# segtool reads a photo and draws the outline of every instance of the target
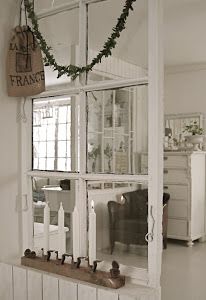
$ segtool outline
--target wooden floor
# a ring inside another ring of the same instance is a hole
[[[195,242],[194,246],[192,248],[186,247],[186,242],[181,242],[169,241],[167,250],[163,251],[162,278],[161,277],[162,295],[162,300],[205,300],[206,298],[206,243]]]

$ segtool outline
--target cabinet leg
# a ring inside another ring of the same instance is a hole
[[[189,247],[193,247],[194,243],[191,239],[190,241],[187,242],[187,246]]]
[[[167,249],[167,238],[163,238],[163,249]]]
[[[202,237],[199,239],[199,242],[203,243],[206,242],[206,236]]]

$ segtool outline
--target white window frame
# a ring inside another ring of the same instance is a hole
[[[79,95],[80,101],[80,117],[82,124],[86,124],[86,92],[147,84],[149,93],[148,98],[148,115],[149,119],[148,130],[149,137],[148,144],[148,175],[124,175],[102,174],[90,174],[86,173],[86,126],[80,126],[80,149],[83,154],[80,158],[80,173],[32,171],[32,145],[31,141],[32,129],[32,108],[31,101],[28,100],[25,107],[27,118],[27,123],[21,122],[21,174],[22,182],[21,186],[22,204],[22,253],[27,248],[32,248],[33,244],[33,229],[32,194],[31,177],[35,176],[44,177],[62,178],[75,179],[79,181],[79,194],[82,196],[77,199],[76,205],[80,213],[80,241],[81,255],[86,255],[87,251],[87,240],[86,223],[87,217],[86,200],[86,184],[87,180],[98,181],[122,181],[145,182],[148,184],[149,195],[148,216],[148,233],[152,232],[153,224],[153,220],[155,220],[154,229],[154,240],[148,243],[148,270],[131,267],[126,268],[125,274],[133,278],[136,282],[156,289],[158,294],[158,300],[161,296],[160,282],[161,268],[162,244],[162,205],[163,183],[163,74],[162,15],[163,5],[162,0],[148,0],[149,7],[148,18],[149,47],[148,51],[149,55],[149,59],[148,78],[142,78],[127,80],[112,80],[108,82],[100,82],[90,85],[86,85],[86,78],[82,74],[76,84],[70,88],[44,92],[41,97],[60,95]],[[86,40],[87,4],[104,1],[107,0],[73,0],[60,7],[49,9],[38,14],[39,19],[59,13],[63,11],[79,7],[79,64],[85,66],[86,62],[87,45]],[[24,106],[22,101],[22,111]]]

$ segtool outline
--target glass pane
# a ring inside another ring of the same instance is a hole
[[[66,142],[65,141],[62,141],[58,142],[58,157],[66,157]]]
[[[88,116],[89,120],[88,125],[89,126],[88,131],[91,132],[101,132],[102,130],[102,103],[101,99],[103,95],[101,94],[104,92],[98,92],[97,91],[89,93],[88,98],[88,108],[89,106],[88,112],[89,110]]]
[[[94,203],[94,213],[96,214],[96,249],[95,246],[93,252],[89,246],[88,252],[90,257],[103,261],[100,265],[105,266],[105,262],[117,261],[119,264],[147,269],[148,265],[148,245],[145,239],[145,237],[148,232],[148,224],[147,220],[148,212],[148,194],[147,183],[139,184],[132,182],[102,182],[96,183],[96,190],[94,183],[88,181],[88,204],[89,212],[88,221],[89,223],[88,236],[92,236],[91,231],[95,230],[91,226],[91,218],[92,206]],[[89,243],[95,243],[95,241],[89,240]]]
[[[114,173],[115,169],[114,171],[113,157],[114,159],[114,140],[109,138],[105,138],[104,143],[104,172],[109,173]]]
[[[51,52],[54,56],[58,64],[66,66],[70,64],[75,64],[76,60],[75,56],[76,48],[79,43],[79,9],[71,9],[73,10],[63,12],[55,15],[44,18],[39,20],[39,27],[41,32],[43,36],[47,42],[48,46],[51,46]],[[63,85],[67,86],[67,87],[72,85],[71,78],[65,75],[58,78],[58,72],[54,71],[52,67],[45,67],[45,72],[46,86],[52,88],[52,86]],[[51,7],[52,0],[48,5],[44,4],[43,6]],[[56,0],[54,4],[59,5]],[[44,1],[40,1],[43,3]]]
[[[67,123],[67,140],[71,140],[71,123]]]
[[[42,157],[46,157],[46,150],[47,146],[46,142],[43,142],[39,143],[39,156]]]
[[[64,106],[63,107],[59,107],[59,113],[58,111],[59,115],[59,122],[61,125],[61,123],[65,124],[67,121],[67,113],[68,113]]]
[[[39,158],[39,162],[38,169],[41,170],[45,170],[46,166],[46,159],[44,158]]]
[[[102,149],[101,147],[102,135],[98,134],[90,134],[89,132],[88,137],[88,154],[87,152],[88,157],[87,164],[88,172],[101,172],[102,166]]]
[[[39,128],[34,126],[33,129],[33,139],[34,141],[38,141],[39,139]]]
[[[34,163],[33,161],[34,165],[34,169],[38,169],[38,159],[36,158],[34,158]]]
[[[34,1],[35,7],[35,12],[38,12],[44,9],[46,9],[51,8],[52,4],[52,0],[43,0],[45,1],[40,0],[36,0]]]
[[[47,139],[50,140],[55,140],[55,125],[51,124],[53,125],[47,126]]]
[[[47,163],[47,167],[46,165],[47,170],[53,170],[54,168],[54,158],[47,158],[47,162],[46,160]]]
[[[54,7],[58,6],[57,7],[61,5],[66,4],[71,1],[73,0],[42,0],[44,1],[40,0],[36,0],[34,1],[35,5],[35,11],[37,12],[41,11],[45,9],[49,9],[53,7]]]
[[[39,142],[33,142],[33,156],[34,158],[38,158],[39,154],[38,156],[39,150]]]
[[[148,31],[147,27],[148,17],[148,1],[142,0],[133,3],[134,11],[131,11],[126,24],[126,29],[122,32],[120,37],[117,41],[116,48],[112,50],[112,56],[102,59],[102,62],[94,67],[93,71],[88,74],[88,78],[89,82],[103,80],[109,80],[121,78],[136,78],[144,76],[147,74],[147,69],[148,63],[147,59],[148,55],[147,49]],[[106,1],[102,1],[90,4],[88,8],[88,61],[91,62],[93,58],[97,56],[103,45],[112,34],[112,28],[117,25],[117,20],[121,13],[126,0],[108,0]]]
[[[113,120],[114,116],[113,112],[114,94],[112,91],[104,91],[102,100],[104,105],[104,128],[107,130],[111,129],[113,125]]]
[[[33,121],[33,169],[74,172],[78,171],[79,159],[79,154],[77,158],[75,154],[79,153],[79,139],[78,134],[79,130],[78,117],[75,112],[78,108],[79,104],[76,96],[72,97],[63,96],[59,97],[42,98],[33,100],[33,116],[39,115],[38,128]],[[72,105],[74,109],[70,109]],[[71,119],[74,122],[71,124]],[[72,117],[73,112],[75,115]]]
[[[42,141],[46,141],[47,137],[47,132],[46,128],[47,130],[47,125],[45,124],[45,120],[43,120],[42,124],[39,128],[39,140]],[[51,138],[54,139],[54,137]]]
[[[129,148],[129,138],[124,136],[116,135],[115,138],[115,167],[116,173],[122,174],[126,174],[131,173],[132,165],[130,159],[131,159],[132,155],[130,157],[129,153],[132,153],[132,149]]]
[[[55,155],[55,142],[51,141],[53,142],[47,142],[47,157],[54,157]]]
[[[66,164],[65,171],[70,171],[71,169],[71,158],[67,158],[66,160]]]
[[[78,182],[74,180],[62,180],[51,178],[46,178],[32,177],[33,195],[33,205],[34,227],[34,247],[36,251],[40,250],[45,247],[44,234],[44,212],[45,204],[48,203],[50,209],[49,226],[49,249],[59,251],[61,256],[64,253],[72,253],[72,213],[74,209],[76,198],[78,195]],[[64,224],[64,232],[61,237],[63,240],[64,249],[60,249],[59,242],[58,225],[60,222],[58,219],[58,211],[60,207],[60,203],[62,203],[64,211],[63,215],[61,217],[61,221],[63,220]]]
[[[147,174],[148,170],[144,167],[145,161],[142,160],[144,156],[147,163],[148,144],[148,103],[147,86],[139,86],[137,87],[127,87],[119,89],[96,92],[95,97],[91,96],[91,92],[87,93],[88,109],[88,167],[86,171],[96,173],[132,174]],[[98,114],[94,115],[94,107],[98,104]]]
[[[66,157],[71,157],[71,143],[69,140],[66,144]]]
[[[66,171],[66,158],[58,158],[57,167],[58,165],[58,170],[65,171]]]
[[[66,131],[67,127],[66,129],[66,124],[59,124],[58,129],[58,139],[61,140],[65,140],[66,136]]]
[[[112,127],[108,128],[104,128],[104,138],[112,138],[114,133],[112,129]]]
[[[116,91],[115,104],[115,112],[114,110],[115,116],[115,121],[116,133],[125,134],[129,134],[130,119],[130,115],[128,115],[132,113],[129,111],[133,109],[132,108],[129,103],[130,99],[130,95],[131,97],[132,95],[131,91],[129,89],[127,90],[118,90]]]

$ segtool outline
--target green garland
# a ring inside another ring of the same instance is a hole
[[[54,71],[58,71],[58,78],[64,75],[71,76],[72,80],[76,79],[82,73],[91,71],[96,64],[101,63],[102,57],[107,57],[112,55],[112,49],[114,49],[117,43],[117,38],[119,38],[121,33],[125,28],[125,24],[127,19],[129,15],[130,10],[133,10],[133,3],[137,0],[126,0],[124,7],[115,27],[112,29],[112,33],[105,43],[102,49],[92,61],[91,63],[83,67],[72,65],[64,66],[58,65],[54,57],[51,53],[51,47],[48,46],[40,31],[39,30],[39,26],[37,17],[34,11],[34,4],[28,0],[24,0],[24,4],[33,28],[33,32],[39,44],[41,49],[45,55],[44,60],[46,66],[52,66]]]

